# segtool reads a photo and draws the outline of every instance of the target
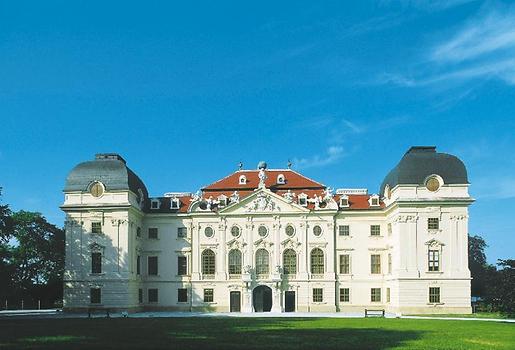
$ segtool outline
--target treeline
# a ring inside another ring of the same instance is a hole
[[[483,237],[477,236],[469,236],[469,268],[472,276],[471,289],[472,296],[479,298],[477,305],[480,311],[495,312],[501,312],[515,317],[515,260],[511,259],[503,260],[498,260],[497,266],[487,263],[486,255],[484,251],[487,245]]]
[[[57,304],[62,300],[63,286],[64,256],[65,236],[63,230],[48,222],[40,213],[24,211],[12,212],[8,205],[3,205],[0,201],[0,309],[7,307],[12,308],[21,308],[21,302],[24,301],[24,308],[51,307]]]

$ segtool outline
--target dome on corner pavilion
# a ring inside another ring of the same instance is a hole
[[[413,185],[423,185],[426,178],[430,175],[435,174],[441,176],[445,184],[469,184],[468,180],[467,171],[463,162],[455,156],[449,154],[436,152],[436,146],[412,146],[405,154],[399,163],[390,172],[385,178],[379,191],[382,195],[387,184],[392,188],[400,184]]]

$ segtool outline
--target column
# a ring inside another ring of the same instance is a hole
[[[200,280],[200,256],[199,252],[200,248],[199,233],[200,228],[198,224],[193,224],[193,220],[190,226],[191,238],[191,257],[192,255],[191,263],[191,272],[192,280]]]
[[[226,229],[225,218],[221,218],[218,228],[219,236],[220,237],[219,242],[219,248],[217,252],[216,279],[219,280],[227,280],[226,265],[225,261],[226,259]]]

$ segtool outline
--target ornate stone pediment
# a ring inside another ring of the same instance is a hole
[[[89,248],[91,252],[98,252],[103,253],[105,246],[102,245],[96,242],[93,242],[89,244]]]
[[[227,247],[230,249],[238,249],[240,250],[244,248],[247,244],[247,243],[237,240],[239,239],[234,238],[226,243]]]
[[[431,239],[424,244],[428,246],[431,248],[438,248],[445,245],[441,242],[435,239]]]
[[[269,248],[273,246],[274,244],[271,242],[266,241],[262,238],[261,238],[254,242],[254,246],[257,248]]]
[[[219,211],[219,214],[243,214],[245,215],[251,213],[262,214],[275,214],[275,215],[283,213],[300,213],[309,212],[309,210],[292,202],[288,202],[288,200],[266,189],[260,189],[243,199],[238,203],[234,203]]]
[[[292,238],[287,238],[281,242],[281,245],[285,248],[290,248],[295,250],[300,246],[303,244],[301,243],[296,240],[290,239]]]

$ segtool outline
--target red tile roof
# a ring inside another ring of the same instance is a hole
[[[325,185],[308,178],[290,169],[283,169],[273,170],[274,169],[266,171],[267,178],[265,182],[266,187],[272,190],[277,189],[325,189]],[[258,174],[260,170],[241,170],[233,173],[226,177],[207,186],[202,189],[204,192],[222,190],[253,190],[258,188],[259,182]],[[277,178],[279,174],[283,174],[285,178],[285,184],[277,184]],[[246,184],[239,184],[239,179],[242,174],[246,177]]]
[[[309,201],[316,196],[324,198],[326,186],[320,183],[306,177],[290,169],[266,170],[267,178],[265,184],[266,188],[282,197],[289,190],[295,194],[293,202],[298,203],[299,195],[303,193],[307,195],[308,199],[307,209],[315,210],[315,204]],[[230,198],[235,191],[238,191],[240,201],[253,194],[259,185],[258,170],[241,170],[233,173],[226,177],[207,186],[202,189],[202,197],[208,200],[211,196],[215,201],[221,194]],[[179,209],[171,209],[171,197],[162,197],[158,198],[161,202],[160,209],[150,209],[150,202],[145,208],[147,212],[154,213],[186,213],[193,200],[193,196],[178,196],[181,203]],[[349,201],[349,207],[343,208],[339,208],[339,210],[375,210],[385,208],[384,202],[380,201],[379,207],[371,207],[369,203],[370,195],[348,195]],[[279,174],[283,174],[285,178],[285,184],[277,184],[277,178]],[[246,176],[246,184],[239,185],[239,179],[242,174]],[[340,195],[336,195],[333,198],[339,205]]]

